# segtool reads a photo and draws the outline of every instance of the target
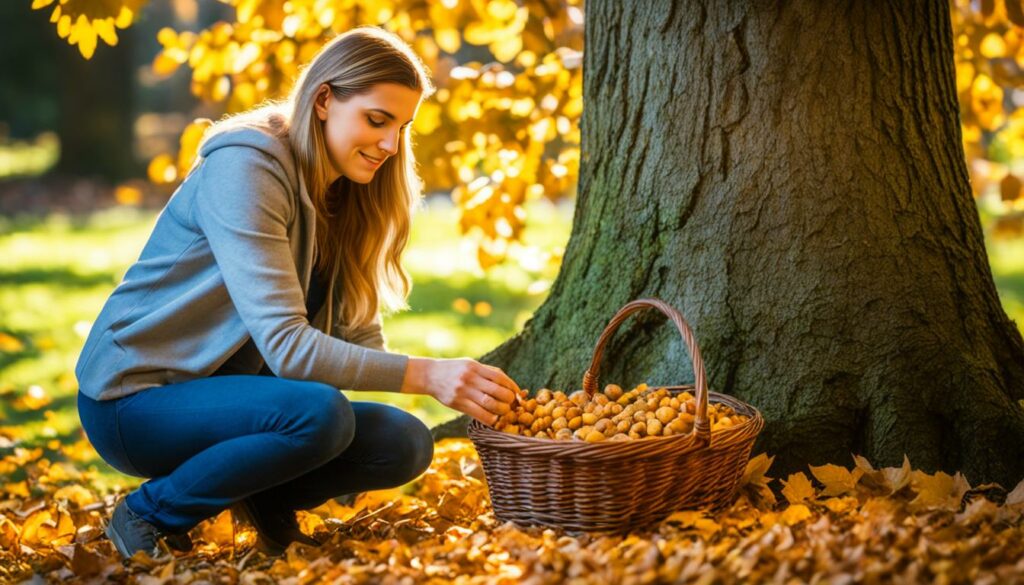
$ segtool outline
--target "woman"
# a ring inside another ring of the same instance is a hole
[[[338,388],[425,394],[491,425],[506,410],[519,387],[501,370],[469,359],[431,359],[387,353],[378,310],[403,309],[411,284],[399,261],[408,240],[411,211],[421,196],[407,131],[421,101],[434,92],[424,66],[403,40],[378,28],[353,29],[327,43],[302,73],[288,100],[223,120],[207,130],[192,169],[159,216],[150,239],[96,319],[77,364],[79,414],[84,430],[103,459],[122,472],[151,479],[117,503],[105,533],[126,559],[139,550],[158,557],[161,537],[175,549],[189,550],[188,530],[229,507],[256,525],[261,551],[279,555],[291,541],[318,544],[299,530],[294,511],[315,507],[337,496],[400,485],[415,478],[429,465],[433,451],[430,432],[418,419],[392,406],[347,400]]]

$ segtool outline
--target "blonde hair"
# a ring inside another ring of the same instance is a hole
[[[415,168],[408,126],[401,131],[396,155],[386,158],[368,184],[359,184],[343,176],[329,185],[330,162],[321,121],[313,108],[318,88],[326,82],[335,98],[342,101],[370,91],[375,84],[395,83],[421,92],[424,100],[435,92],[425,64],[400,37],[374,26],[357,27],[328,41],[302,70],[286,101],[277,101],[222,119],[206,130],[202,142],[227,129],[254,124],[263,126],[290,143],[316,211],[316,246],[320,253],[316,269],[326,274],[337,274],[342,287],[342,324],[349,330],[368,325],[380,310],[387,313],[408,309],[407,301],[412,281],[399,260],[409,240],[412,213],[422,198],[423,187]]]

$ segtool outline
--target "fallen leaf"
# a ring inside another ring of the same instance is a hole
[[[811,472],[819,482],[823,484],[824,488],[822,495],[827,497],[845,495],[853,492],[860,477],[864,472],[860,469],[855,468],[852,472],[846,468],[831,464],[827,464],[822,466],[810,466]]]
[[[790,504],[794,504],[807,501],[811,501],[815,499],[815,491],[809,479],[802,472],[798,472],[789,476],[784,482],[784,487],[781,492]]]

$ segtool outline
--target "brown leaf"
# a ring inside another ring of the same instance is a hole
[[[1021,194],[1022,184],[1021,180],[1011,173],[1009,173],[1000,181],[1000,193],[1002,201],[1012,201],[1017,199]],[[1010,3],[1013,3],[1013,0],[1006,0]]]
[[[957,522],[970,526],[990,521],[994,518],[998,510],[997,505],[990,501],[984,498],[978,498],[969,504],[963,512],[957,514],[955,518]]]
[[[895,493],[899,491],[904,487],[910,484],[911,478],[911,466],[908,458],[905,454],[901,468],[887,467],[882,470],[891,493]]]
[[[866,473],[874,472],[875,470],[868,460],[862,456],[858,455],[853,455],[856,467],[860,469]]]
[[[1004,503],[1005,506],[1024,506],[1024,480],[1021,480],[1012,491],[1008,494]]]
[[[80,544],[75,544],[73,550],[73,555],[71,561],[71,569],[77,577],[88,577],[98,575],[102,568],[103,564],[101,556],[89,550]]]

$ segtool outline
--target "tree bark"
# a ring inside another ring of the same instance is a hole
[[[857,453],[880,465],[899,465],[905,453],[917,469],[963,471],[970,481],[1016,484],[1024,470],[1024,340],[1002,308],[992,278],[962,150],[948,3],[941,1],[906,3],[737,2],[723,3],[592,0],[587,4],[582,163],[577,209],[561,272],[548,298],[519,334],[481,359],[504,368],[522,387],[578,389],[598,335],[619,306],[638,297],[660,297],[678,308],[695,330],[712,390],[733,395],[759,408],[768,422],[754,449],[775,455],[774,476],[829,462],[849,466]],[[607,349],[602,382],[678,384],[694,380],[687,349],[669,323],[655,314],[627,320]]]
[[[56,49],[62,74],[60,81],[58,132],[61,152],[55,172],[70,176],[100,176],[111,181],[119,181],[137,175],[145,169],[133,156],[134,83],[135,71],[132,63],[134,34],[130,31],[119,31],[119,45],[111,48],[100,40],[93,58],[87,61],[81,56],[78,47],[69,45],[61,38]]]

